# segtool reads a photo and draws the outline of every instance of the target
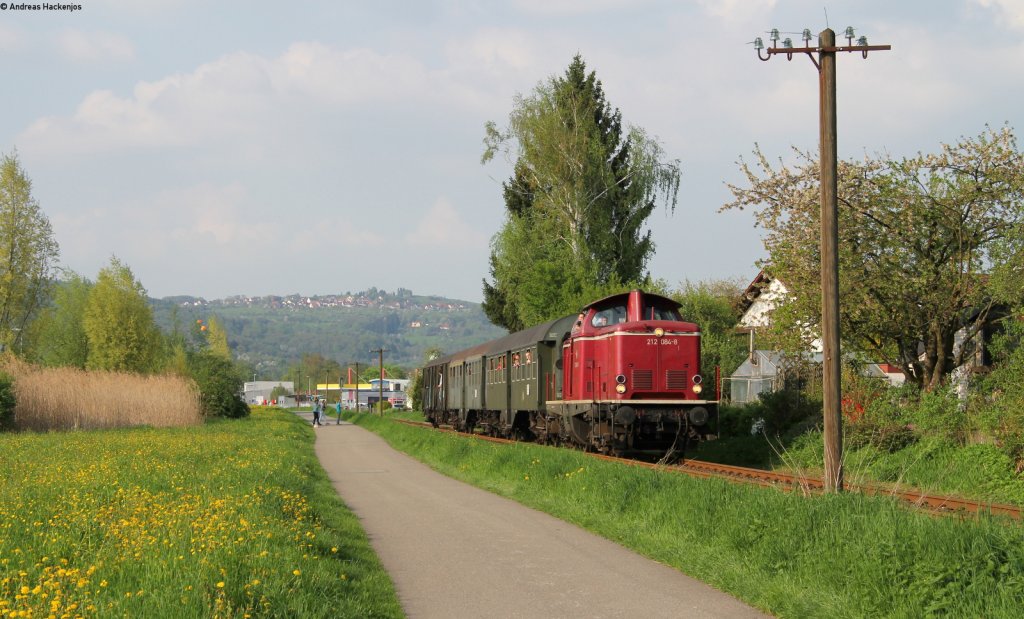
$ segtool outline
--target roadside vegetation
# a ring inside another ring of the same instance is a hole
[[[389,578],[370,547],[357,519],[340,501],[312,451],[313,430],[294,415],[276,409],[257,409],[245,420],[221,420],[184,428],[141,428],[63,433],[0,433],[0,616],[263,617],[402,617],[402,613]]]
[[[969,396],[961,397],[949,387],[926,391],[910,384],[895,389],[876,379],[863,378],[854,367],[844,372],[844,469],[847,482],[878,482],[986,501],[1024,505],[1024,388],[1020,387],[1024,363],[1024,348],[1019,343],[1024,327],[1014,323],[993,344],[993,370],[972,380]],[[805,384],[762,395],[759,402],[744,406],[722,406],[718,439],[700,445],[690,456],[717,462],[772,469],[781,468],[820,477],[823,460],[820,387]]]
[[[11,413],[11,423],[24,430],[57,430],[114,428],[146,425],[156,427],[194,425],[203,421],[200,405],[200,394],[194,382],[176,375],[144,375],[122,372],[91,372],[72,367],[48,368],[31,365],[8,355],[0,358],[0,369],[11,378],[11,394],[16,402]]]
[[[985,517],[963,521],[916,512],[888,499],[848,494],[809,497],[715,480],[702,480],[594,460],[577,451],[521,443],[501,445],[394,423],[378,416],[347,413],[346,418],[381,435],[394,446],[443,473],[567,520],[691,575],[779,617],[951,616],[1018,617],[1024,592],[1024,529],[1015,523]]]

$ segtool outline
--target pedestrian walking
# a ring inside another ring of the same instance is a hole
[[[340,425],[341,417],[342,405],[340,399],[339,400],[336,405],[337,418],[336,425]]]
[[[321,407],[321,401],[318,399],[316,399],[314,404],[313,413],[313,420],[312,424],[314,427],[322,425],[320,419],[322,410]]]

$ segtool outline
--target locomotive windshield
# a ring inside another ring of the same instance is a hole
[[[681,321],[680,315],[676,309],[669,305],[656,303],[654,304],[645,306],[643,314],[643,320]]]

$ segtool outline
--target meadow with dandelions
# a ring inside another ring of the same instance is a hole
[[[313,430],[289,412],[256,408],[249,419],[210,422],[189,427],[0,434],[0,617],[402,617],[390,579],[375,556],[355,516],[341,503],[312,451]]]

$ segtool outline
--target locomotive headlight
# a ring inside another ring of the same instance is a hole
[[[616,392],[620,394],[622,394],[626,392],[626,386],[623,384],[617,384],[615,388]]]
[[[659,328],[655,328],[654,333],[655,336],[659,338],[663,336],[665,332],[663,328],[657,327]]]
[[[700,394],[702,391],[702,386],[699,384],[695,384],[693,387],[693,392],[696,394]]]

